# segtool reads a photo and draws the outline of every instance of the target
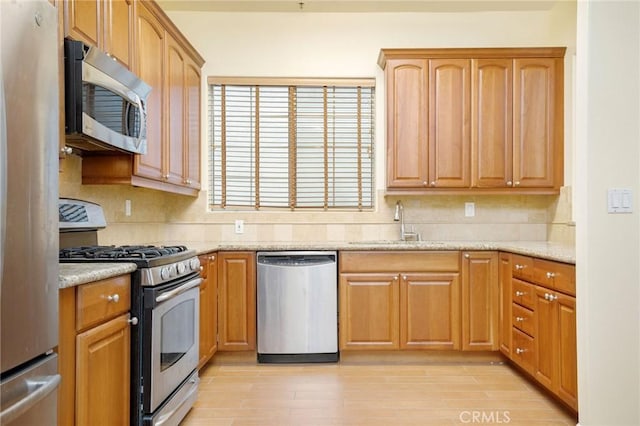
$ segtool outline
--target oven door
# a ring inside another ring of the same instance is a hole
[[[145,325],[145,334],[150,332],[151,340],[143,349],[145,359],[143,363],[144,377],[144,411],[148,413],[154,412],[191,374],[197,368],[199,345],[199,285],[202,279],[197,277],[177,285],[159,288],[155,287],[145,289],[144,295],[145,301],[145,311],[151,307],[150,316],[150,322]]]

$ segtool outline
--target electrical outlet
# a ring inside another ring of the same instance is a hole
[[[475,203],[471,202],[466,202],[465,205],[465,217],[474,217],[475,215]]]
[[[244,221],[242,220],[235,220],[235,233],[238,234],[243,234],[244,232]]]
[[[127,200],[129,199],[125,200],[125,216],[131,216],[131,200]]]

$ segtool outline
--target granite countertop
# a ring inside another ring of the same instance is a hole
[[[133,263],[61,263],[59,273],[59,289],[75,286],[133,272],[138,267]]]
[[[192,242],[154,242],[149,244],[160,245],[184,245],[200,254],[216,251],[253,251],[336,250],[347,251],[362,250],[380,251],[387,250],[481,250],[503,251],[557,261],[566,263],[575,264],[575,247],[563,244],[540,241],[512,241],[494,242],[486,241],[482,242],[464,241],[405,241],[383,240],[381,241],[342,242]],[[132,263],[60,263],[59,288],[71,287],[136,271],[136,265]]]
[[[151,244],[162,245],[172,245],[179,244],[184,245],[191,249],[195,249],[198,254],[202,254],[214,251],[258,251],[263,250],[267,251],[282,250],[370,250],[374,251],[381,250],[484,250],[503,251],[520,254],[567,263],[575,264],[575,247],[566,244],[554,243],[542,241],[410,241],[383,240],[381,241],[340,242],[243,242],[239,241],[233,242],[155,242]]]

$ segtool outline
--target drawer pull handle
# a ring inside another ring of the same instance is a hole
[[[547,278],[550,279],[554,278],[555,277],[555,273],[551,272],[547,272],[546,275]]]
[[[545,300],[552,301],[554,301],[558,299],[558,296],[553,294],[545,293],[544,296]]]
[[[515,266],[516,271],[517,270],[523,270],[525,267],[525,265],[517,264]]]
[[[116,292],[116,294],[107,296],[107,300],[110,302],[117,303],[119,301],[120,297]]]
[[[138,319],[137,317],[133,317],[133,318],[127,320],[127,321],[129,324],[134,326],[138,324]]]
[[[516,322],[522,322],[524,321],[524,317],[521,317],[517,316],[516,318]]]
[[[518,354],[519,355],[524,353],[525,351],[525,349],[517,348],[516,349],[516,354]]]
[[[515,295],[518,297],[524,296],[527,293],[520,291],[515,291]]]

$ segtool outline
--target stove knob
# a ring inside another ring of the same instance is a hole
[[[182,262],[177,265],[177,271],[179,275],[180,275],[184,274],[186,270],[186,265]]]
[[[169,279],[170,275],[170,271],[168,267],[163,267],[160,271],[160,275],[162,280],[166,280]]]
[[[198,269],[200,265],[200,263],[198,259],[196,258],[194,258],[190,260],[189,265],[191,270],[194,271]]]
[[[169,267],[169,273],[171,277],[173,277],[177,275],[176,265],[174,264]]]

